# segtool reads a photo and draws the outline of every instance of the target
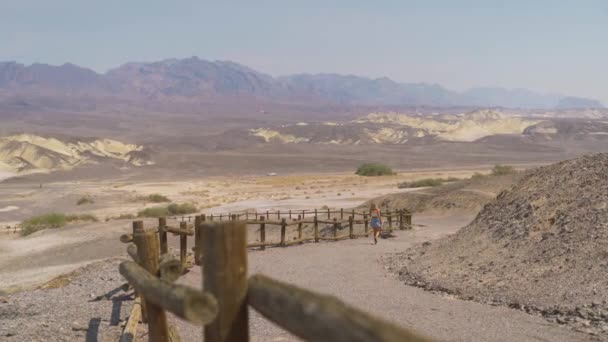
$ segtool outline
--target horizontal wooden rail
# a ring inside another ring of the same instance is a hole
[[[165,281],[162,281],[151,274],[135,262],[126,261],[121,263],[119,267],[120,274],[124,276],[135,289],[139,293],[148,301],[158,306],[163,309],[171,312],[181,318],[193,323],[204,325],[213,321],[218,313],[218,307],[216,299],[211,295],[183,285],[171,284]]]
[[[370,213],[366,211],[357,212],[354,210],[347,210],[343,209],[337,210],[315,209],[306,209],[302,210],[292,209],[294,210],[255,212],[235,212],[211,214],[205,216],[210,220],[232,220],[236,218],[240,220],[243,216],[248,221],[250,217],[254,220],[258,220],[262,216],[268,218],[273,216],[279,219],[284,217],[293,218],[300,214],[303,218],[308,217],[316,216],[318,217],[332,215],[339,215],[341,219],[345,216],[358,216],[362,217]],[[175,220],[186,220],[190,222],[195,219],[196,216],[175,216],[167,218]],[[399,212],[383,212],[381,216],[384,218],[392,217],[394,218],[399,216]],[[401,209],[403,215],[411,215],[412,213],[405,209]]]
[[[120,342],[132,342],[136,341],[138,324],[141,317],[141,297],[138,296],[135,300],[128,319],[124,327],[120,340]]]
[[[165,226],[164,229],[167,233],[168,232],[179,235],[186,235],[190,236],[194,235],[194,231],[193,230],[175,227],[169,226]]]
[[[349,306],[333,296],[323,295],[272,279],[262,275],[253,275],[248,281],[248,290],[247,297],[248,303],[265,317],[292,333],[308,341],[351,341],[372,342],[376,341],[405,342],[421,342],[430,340],[415,333],[373,316],[362,311]]]

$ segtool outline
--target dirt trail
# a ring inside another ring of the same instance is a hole
[[[462,341],[589,341],[591,337],[548,322],[538,316],[529,315],[521,311],[460,300],[405,285],[385,270],[384,259],[417,243],[442,237],[453,232],[470,221],[471,216],[420,216],[416,217],[417,228],[411,231],[396,231],[397,238],[380,241],[378,245],[372,245],[370,240],[365,238],[334,243],[308,244],[286,248],[271,248],[264,251],[250,251],[249,256],[249,273],[263,273],[288,282],[336,296],[355,306],[441,340]],[[33,341],[43,341],[51,330],[60,334],[68,341],[82,340],[82,333],[71,331],[70,324],[101,315],[102,321],[90,334],[97,334],[103,340],[114,340],[105,336],[116,336],[117,330],[113,322],[125,320],[131,305],[131,301],[123,301],[120,312],[114,310],[118,299],[91,303],[90,294],[98,294],[121,285],[124,280],[111,270],[118,268],[113,264],[101,263],[102,267],[91,267],[80,276],[72,277],[71,290],[47,289],[17,293],[6,297],[9,303],[35,303],[42,308],[53,307],[59,303],[68,303],[70,309],[64,311],[60,320],[44,316],[48,327],[40,326],[38,321],[17,314],[6,318],[8,333],[28,332]],[[113,223],[107,232],[101,229],[103,224],[93,227],[77,227],[35,234],[29,240],[49,241],[52,235],[67,245],[52,244],[21,253],[22,257],[18,264],[0,260],[1,268],[10,265],[13,274],[57,271],[57,267],[78,267],[77,263],[102,258],[108,255],[124,254],[124,246],[116,238],[121,232],[129,230],[130,222],[125,221],[120,224]],[[251,325],[252,341],[292,341],[294,337],[252,312]],[[183,341],[200,340],[201,329],[183,322],[177,322]],[[179,281],[200,287],[201,277],[199,269],[195,268]],[[88,231],[91,238],[83,241],[67,243],[67,237]],[[104,321],[104,313],[114,316],[110,321]],[[20,333],[14,339],[25,337]],[[173,244],[178,239],[169,239]]]
[[[533,316],[517,310],[479,304],[474,302],[458,300],[448,296],[430,293],[414,287],[406,286],[400,281],[387,273],[383,264],[383,257],[403,250],[413,244],[440,237],[453,232],[459,227],[467,223],[472,217],[428,217],[420,216],[415,220],[425,226],[411,231],[399,231],[396,238],[380,241],[378,245],[372,245],[369,239],[358,239],[335,243],[308,244],[296,247],[269,249],[265,251],[253,251],[249,253],[249,273],[261,273],[320,292],[334,295],[355,306],[438,339],[456,341],[582,341],[591,340],[588,335],[577,333],[548,322],[538,316]],[[253,312],[251,322],[251,334],[254,341],[288,341],[297,339]],[[178,321],[183,340],[196,340],[200,335],[200,329]],[[197,268],[179,281],[195,286],[200,286],[201,276]]]

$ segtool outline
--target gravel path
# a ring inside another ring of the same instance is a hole
[[[249,253],[249,273],[261,273],[320,292],[334,295],[355,306],[440,340],[461,341],[584,341],[591,340],[590,336],[572,331],[549,322],[538,316],[533,316],[517,310],[480,304],[431,293],[406,285],[389,275],[382,263],[382,258],[388,254],[402,251],[412,244],[440,237],[467,223],[470,217],[451,220],[417,216],[416,221],[427,227],[398,233],[396,238],[380,241],[378,245],[372,245],[370,239],[359,239],[333,243],[308,244],[296,247],[268,249],[264,251],[253,251]],[[251,311],[251,336],[254,341],[290,341],[298,339]],[[200,339],[201,329],[178,321],[180,332],[184,341]],[[199,269],[194,270],[179,281],[200,287],[201,277]]]
[[[370,239],[360,239],[331,243],[308,244],[286,248],[271,248],[264,251],[250,251],[249,256],[249,273],[261,273],[320,292],[334,295],[355,306],[437,339],[453,341],[592,341],[591,336],[573,331],[521,311],[460,300],[405,285],[387,272],[382,261],[384,257],[402,251],[412,244],[442,237],[467,223],[472,217],[450,218],[416,216],[416,223],[423,225],[411,231],[396,232],[397,237],[380,241],[378,245],[372,245]],[[72,281],[66,286],[16,293],[0,299],[0,341],[115,341],[133,304],[123,291],[111,291],[124,282],[118,274],[118,260],[96,262],[67,277]],[[298,341],[294,337],[252,311],[250,325],[252,341]],[[183,341],[200,341],[202,329],[181,321],[175,321]],[[200,270],[196,268],[178,281],[199,287],[201,282]],[[109,292],[108,298],[99,300],[93,298]]]

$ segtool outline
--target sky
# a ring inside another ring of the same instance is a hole
[[[329,0],[283,1],[119,0],[0,0],[0,61],[13,60],[26,64],[37,62],[58,65],[69,62],[102,72],[130,61],[149,61],[196,56],[209,60],[232,60],[273,76],[297,73],[320,73],[325,72],[375,77],[387,77],[400,82],[436,83],[454,90],[463,90],[475,86],[498,86],[510,88],[526,88],[543,92],[596,98],[608,106],[608,0],[451,1],[391,1]]]

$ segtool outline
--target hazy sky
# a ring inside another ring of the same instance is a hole
[[[232,60],[270,74],[335,72],[375,77],[386,76],[398,81],[438,83],[452,89],[461,90],[475,85],[486,86],[523,87],[542,91],[598,98],[608,106],[608,1],[557,1],[358,1],[354,0],[336,1],[221,1],[51,0],[0,0],[0,60],[14,60],[24,63],[41,62],[55,64],[70,62],[102,72],[128,61],[151,61],[168,58],[197,56],[212,60]]]

